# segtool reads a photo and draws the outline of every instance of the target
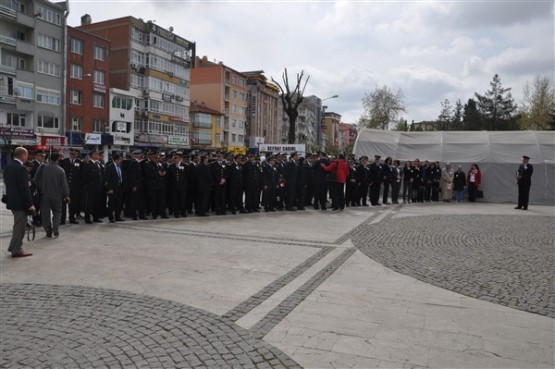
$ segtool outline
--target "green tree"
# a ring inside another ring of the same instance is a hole
[[[463,106],[460,100],[460,99],[457,100],[453,113],[451,130],[461,130],[463,129],[462,125],[463,119]]]
[[[298,115],[298,109],[304,98],[303,95],[310,76],[307,77],[303,84],[304,71],[297,73],[296,84],[292,91],[290,87],[287,69],[286,67],[282,76],[284,87],[282,87],[280,83],[276,81],[272,77],[272,81],[277,85],[281,92],[280,96],[284,110],[289,119],[288,136],[288,144],[294,144],[296,139],[296,122]]]
[[[490,130],[509,130],[517,128],[516,118],[512,114],[518,109],[510,92],[511,88],[503,88],[498,74],[495,74],[492,81],[490,84],[490,90],[486,91],[484,95],[474,93],[477,100],[477,107],[483,118],[486,128]]]
[[[531,85],[528,81],[523,90],[523,102],[520,109],[521,117],[519,121],[520,128],[524,130],[531,129],[543,130],[550,129],[554,129],[555,99],[555,89],[548,78],[537,76]]]
[[[404,100],[404,94],[401,89],[393,90],[385,85],[381,88],[377,88],[373,91],[369,93],[366,93],[362,99],[362,103],[364,111],[363,115],[359,120],[358,124],[365,128],[376,128],[387,129],[390,123],[396,122],[399,118],[401,113],[406,112]]]
[[[409,130],[409,126],[407,120],[403,118],[401,118],[398,122],[393,129],[393,131],[407,131]]]
[[[483,121],[482,116],[478,110],[476,101],[474,99],[470,98],[463,108],[462,123],[465,130],[484,130],[485,128],[482,122]]]
[[[442,108],[439,116],[438,117],[438,127],[437,129],[441,131],[445,131],[449,130],[453,117],[453,108],[449,100],[445,99],[441,104]]]

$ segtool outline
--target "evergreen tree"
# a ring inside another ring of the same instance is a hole
[[[465,130],[484,130],[482,115],[480,113],[477,108],[476,100],[469,98],[468,102],[464,105],[463,112],[462,120],[463,126]]]
[[[490,83],[490,90],[486,91],[484,95],[474,93],[477,100],[477,107],[483,118],[483,122],[485,123],[485,128],[491,130],[505,130],[518,129],[516,120],[513,114],[517,108],[510,92],[511,88],[503,88],[499,77],[496,73]]]

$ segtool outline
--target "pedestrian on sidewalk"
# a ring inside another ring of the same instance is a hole
[[[64,170],[58,165],[59,157],[59,153],[51,153],[49,164],[42,165],[37,171],[34,178],[41,195],[41,215],[42,225],[46,232],[46,237],[59,236],[59,226],[61,221],[62,211],[62,205],[63,201],[70,202],[69,185]]]
[[[33,254],[22,249],[23,239],[27,222],[27,217],[28,213],[34,214],[35,210],[30,189],[30,183],[27,171],[23,165],[28,160],[28,153],[26,149],[22,147],[17,147],[14,151],[14,160],[7,165],[4,170],[4,180],[6,192],[6,203],[7,209],[11,210],[14,217],[13,231],[8,250],[13,257],[25,257],[30,256]]]

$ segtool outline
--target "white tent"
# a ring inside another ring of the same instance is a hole
[[[534,169],[530,194],[530,203],[555,205],[555,131],[444,131],[422,132],[403,132],[363,129],[359,133],[355,143],[353,152],[358,157],[365,155],[371,158],[376,154],[404,161],[417,158],[421,160],[440,161],[442,169],[447,161],[455,168],[460,164],[466,173],[473,162],[478,165],[482,173],[482,188],[484,192],[484,200],[490,202],[516,202],[518,193],[516,182],[516,172],[522,160],[523,155],[529,156]]]

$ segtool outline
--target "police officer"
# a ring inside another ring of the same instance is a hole
[[[175,218],[183,217],[187,217],[187,197],[189,181],[189,167],[183,159],[183,152],[176,152],[173,157],[171,163],[168,168],[168,177],[170,192],[170,197],[172,205],[171,209]]]
[[[211,163],[210,166],[214,180],[213,194],[212,199],[212,210],[216,212],[216,215],[226,215],[226,197],[227,191],[228,169],[223,157],[222,153],[217,153],[216,160]]]
[[[144,192],[145,191],[144,184],[142,164],[141,165],[142,154],[142,150],[136,150],[132,152],[132,158],[127,166],[127,172],[124,177],[124,187],[129,197],[128,207],[127,211],[130,217],[134,220],[141,219],[145,219]]]
[[[75,148],[71,148],[69,152],[69,157],[60,161],[60,167],[64,169],[69,186],[70,192],[69,217],[69,223],[74,224],[79,224],[76,218],[81,209],[82,199],[82,187],[83,189],[82,176],[83,163],[79,156],[79,150]],[[65,224],[68,205],[64,201],[62,211],[62,220],[61,224]]]
[[[106,211],[105,207],[106,201],[104,164],[100,160],[100,153],[97,149],[90,151],[90,159],[84,169],[83,176],[83,180],[85,192],[85,223],[90,224],[93,222],[101,223],[101,218]]]
[[[528,210],[529,195],[531,184],[531,177],[533,173],[533,166],[529,162],[529,157],[525,155],[522,158],[522,163],[519,167],[516,174],[517,178],[518,190],[518,205],[514,208],[517,209]]]

